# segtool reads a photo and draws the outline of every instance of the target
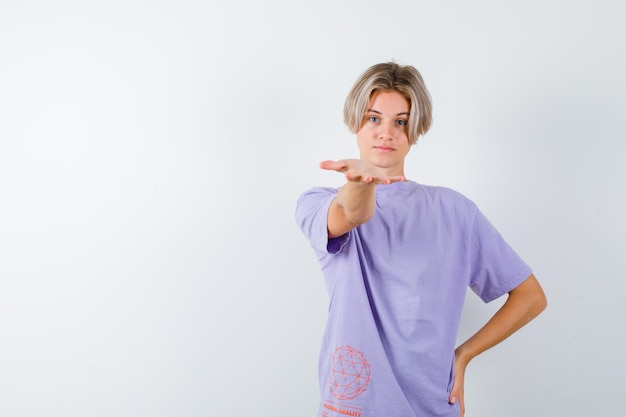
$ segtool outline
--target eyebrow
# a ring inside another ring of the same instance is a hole
[[[370,112],[382,115],[382,113],[376,110],[372,109],[368,109],[367,112]],[[408,112],[400,112],[402,113],[398,113],[397,116],[404,115],[408,116],[411,114]]]

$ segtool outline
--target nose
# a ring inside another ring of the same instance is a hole
[[[378,133],[378,137],[379,139],[388,140],[393,138],[394,134],[394,124],[391,122],[384,122],[379,125]]]

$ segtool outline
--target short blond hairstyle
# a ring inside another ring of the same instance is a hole
[[[356,134],[361,127],[373,93],[377,91],[397,91],[407,99],[410,109],[408,123],[408,137],[410,144],[415,144],[420,136],[428,131],[432,122],[432,105],[431,98],[420,73],[412,66],[402,66],[392,62],[375,64],[367,69],[358,79],[347,96],[344,107],[344,121],[352,133]]]

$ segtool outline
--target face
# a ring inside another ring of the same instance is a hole
[[[375,91],[372,96],[360,128],[357,134],[357,141],[360,152],[360,159],[383,170],[386,175],[404,175],[404,160],[411,147],[408,137],[408,122],[410,107],[409,103],[399,92],[392,90]]]

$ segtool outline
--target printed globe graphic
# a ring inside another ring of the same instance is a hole
[[[336,349],[331,358],[330,385],[330,390],[334,397],[340,400],[351,400],[365,392],[370,380],[370,366],[362,353],[350,346],[343,346]]]

